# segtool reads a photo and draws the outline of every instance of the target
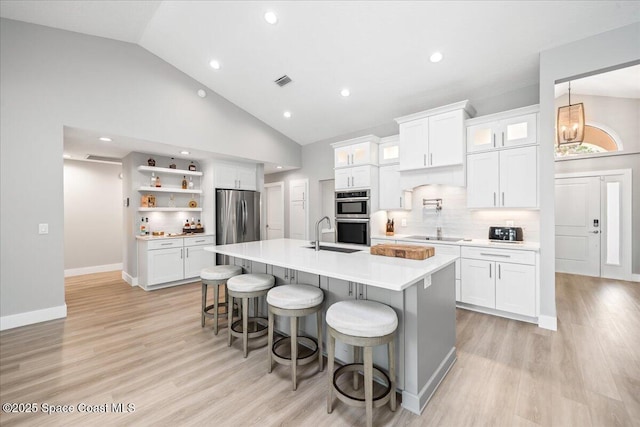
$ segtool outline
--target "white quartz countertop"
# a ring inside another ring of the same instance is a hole
[[[183,233],[185,234],[164,235],[160,236],[144,235],[146,236],[137,235],[136,238],[138,240],[147,241],[154,240],[171,239],[180,238],[199,237],[203,237],[214,236],[214,234],[202,233]]]
[[[227,245],[204,247],[205,250],[221,254],[324,276],[363,284],[396,291],[401,291],[409,287],[416,282],[455,262],[457,256],[447,255],[436,255],[425,260],[413,260],[373,255],[369,254],[369,247],[362,247],[362,251],[351,253],[344,253],[309,249],[310,243],[304,240],[284,239],[267,240]],[[322,246],[329,246],[350,247],[345,245],[337,245],[323,242]]]
[[[526,250],[539,251],[540,247],[539,242],[526,241],[521,243],[503,243],[490,241],[487,239],[473,239],[469,240],[463,239],[456,241],[428,240],[420,240],[407,238],[411,235],[396,234],[392,236],[382,235],[377,235],[371,236],[372,239],[389,240],[394,240],[406,242],[412,242],[429,244],[466,246],[495,248],[521,250]]]

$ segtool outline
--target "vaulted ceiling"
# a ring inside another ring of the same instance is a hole
[[[0,15],[4,17],[138,44],[284,134],[302,145],[391,122],[395,117],[463,99],[482,99],[537,84],[540,51],[640,21],[640,2],[594,1],[263,1],[1,1]],[[265,21],[264,14],[269,11],[276,13],[279,22],[273,25]],[[281,88],[273,81],[286,74],[293,82]],[[429,56],[436,51],[441,51],[445,58],[439,63],[430,63]],[[219,61],[220,69],[214,70],[209,64],[212,59]],[[347,87],[352,95],[344,98],[339,92]],[[292,113],[290,119],[283,116],[285,111]]]

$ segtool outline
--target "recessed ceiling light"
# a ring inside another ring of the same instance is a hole
[[[430,57],[430,61],[434,63],[440,62],[443,58],[443,54],[440,52],[434,52]]]
[[[220,62],[214,59],[215,60],[211,60],[209,64],[213,69],[218,70],[221,68]]]
[[[343,89],[342,89],[340,93],[343,97],[347,97],[350,96],[350,92],[349,89],[345,88]]]
[[[284,167],[279,165],[275,167],[277,168],[275,169],[281,169]]]
[[[284,117],[286,118],[290,118],[291,116],[291,112],[287,111],[286,110],[283,114]]]
[[[264,18],[266,22],[273,25],[277,23],[278,19],[275,13],[271,11],[265,13]]]
[[[184,155],[188,155],[191,153],[188,151],[184,150],[180,152],[180,154]]]
[[[72,156],[69,154],[63,154],[63,158],[68,159],[70,159]]]
[[[202,98],[205,98],[207,95],[206,91],[202,89],[199,89],[197,92],[198,96]]]
[[[107,137],[99,137],[99,140],[105,142],[111,142],[112,140],[111,138]]]

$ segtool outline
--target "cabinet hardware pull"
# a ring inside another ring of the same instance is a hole
[[[502,192],[502,206],[506,205],[505,204],[505,201],[504,192]]]
[[[186,255],[188,259],[189,256],[189,248],[186,249]]]
[[[498,278],[501,279],[501,264],[498,264]]]
[[[496,205],[496,192],[494,192],[493,195],[493,204],[495,208]]]
[[[195,243],[198,243],[205,242],[205,240],[196,240]]]
[[[425,167],[426,165],[426,154],[423,155],[423,161]]]
[[[401,195],[399,199],[400,201],[400,207],[402,207],[402,197]]]
[[[489,276],[491,279],[492,275],[492,264],[489,264],[490,269],[489,270]]]
[[[504,139],[504,131],[502,131],[502,146],[504,147],[505,142]]]
[[[432,165],[433,165],[433,160],[432,162],[433,158],[433,154],[431,152],[430,154],[430,160],[429,164]]]
[[[174,244],[170,242],[168,243],[162,243],[161,246],[165,246],[172,245]]]
[[[487,253],[480,253],[481,256],[491,256],[500,257],[509,258],[512,256],[503,254]]]
[[[496,136],[494,132],[493,134],[493,147],[497,146],[496,145]]]

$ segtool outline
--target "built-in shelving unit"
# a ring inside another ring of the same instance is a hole
[[[167,168],[151,166],[146,166],[142,165],[137,168],[139,172],[154,172],[160,174],[176,175],[191,176],[195,176],[199,177],[203,176],[203,172],[178,169]]]
[[[144,212],[202,212],[202,208],[178,207],[139,207],[137,211]]]
[[[168,187],[159,187],[143,186],[138,188],[138,191],[143,192],[155,192],[187,194],[202,194],[202,189],[187,189]]]

